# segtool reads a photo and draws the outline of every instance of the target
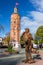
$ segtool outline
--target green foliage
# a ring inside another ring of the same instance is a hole
[[[8,46],[8,52],[12,52],[12,45],[10,43]]]
[[[17,51],[12,49],[12,52],[17,52]]]
[[[40,38],[39,43],[43,43],[43,40],[41,39]]]
[[[11,52],[9,53],[16,52],[18,51],[14,50],[13,51],[13,47],[10,43],[8,46],[8,49],[4,51],[7,52]]]
[[[43,26],[40,26],[37,30],[36,35],[40,37],[43,37]]]
[[[36,44],[36,40],[40,42],[38,43],[43,43],[43,26],[40,26],[37,30],[35,36],[35,42]]]
[[[34,43],[37,44],[38,44],[38,40],[34,40]]]
[[[10,35],[6,36],[3,40],[3,43],[8,44],[9,44],[10,39]]]
[[[22,49],[24,46],[24,41],[23,37],[20,37],[20,42]]]
[[[10,39],[10,35],[8,35],[6,39],[6,40],[9,44]]]
[[[24,42],[21,38],[20,43],[23,44],[24,44]]]

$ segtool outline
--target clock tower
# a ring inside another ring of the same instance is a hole
[[[14,43],[12,43],[13,45],[13,49],[16,44],[20,44],[20,16],[19,16],[17,7],[14,8],[14,12],[11,16],[11,20],[10,29],[10,41]]]

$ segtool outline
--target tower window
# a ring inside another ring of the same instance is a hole
[[[16,27],[15,25],[14,28]]]
[[[13,28],[14,31],[16,28]]]
[[[20,28],[16,28],[19,30],[20,30]]]
[[[15,38],[14,41],[15,42],[16,42]]]
[[[16,23],[16,21],[13,22]]]
[[[16,27],[15,25],[13,29],[14,29],[15,31]]]
[[[14,36],[16,34],[14,31]]]

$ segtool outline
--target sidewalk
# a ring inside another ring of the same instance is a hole
[[[42,59],[41,60],[39,59],[38,58],[36,63],[28,64],[30,63],[21,63],[18,65],[43,65],[43,50],[38,53],[40,54]]]

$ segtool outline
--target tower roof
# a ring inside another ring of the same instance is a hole
[[[17,13],[18,10],[16,6],[14,9],[14,13]]]

